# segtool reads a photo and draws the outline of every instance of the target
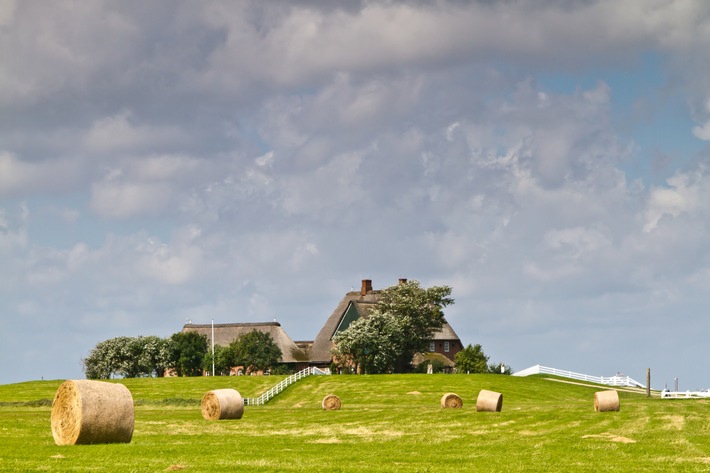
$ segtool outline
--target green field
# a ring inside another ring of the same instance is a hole
[[[265,471],[348,472],[355,471],[440,472],[472,471],[481,472],[542,471],[582,472],[613,471],[710,471],[710,402],[706,400],[662,400],[635,393],[620,392],[621,412],[597,413],[593,411],[593,394],[602,388],[554,382],[543,376],[523,378],[495,375],[381,375],[373,376],[313,376],[296,383],[264,406],[246,406],[242,420],[206,421],[201,417],[200,400],[205,391],[226,387],[236,388],[245,398],[259,395],[283,377],[127,379],[122,381],[131,391],[135,402],[135,429],[131,444],[55,446],[50,428],[51,400],[61,381],[41,381],[0,386],[0,471]],[[476,413],[475,400],[481,388],[504,393],[502,413]],[[463,409],[442,409],[438,401],[447,392],[457,393],[464,401]],[[338,394],[344,406],[338,411],[322,411],[319,403],[328,393]]]

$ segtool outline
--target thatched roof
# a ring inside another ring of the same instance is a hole
[[[415,367],[416,366],[425,361],[432,361],[437,360],[441,362],[444,366],[451,368],[455,367],[455,362],[450,359],[441,353],[429,352],[427,353],[416,353],[413,358],[412,363]]]
[[[214,336],[216,345],[227,346],[233,341],[241,335],[248,333],[254,330],[269,334],[282,353],[281,363],[291,363],[308,361],[308,357],[294,342],[283,329],[278,322],[266,322],[264,323],[236,323],[214,324]],[[209,344],[211,344],[212,324],[186,324],[183,328],[182,332],[196,332],[206,336]]]
[[[369,309],[373,307],[379,297],[379,291],[371,291],[364,295],[359,291],[353,291],[347,293],[334,310],[317,335],[310,351],[310,360],[314,363],[329,363],[332,359],[331,349],[333,348],[332,338],[339,326],[348,308],[351,304],[360,316],[366,315]]]
[[[357,314],[357,318],[367,317],[370,309],[374,307],[379,299],[380,291],[371,289],[371,281],[368,280],[367,290],[365,289],[366,281],[363,280],[363,290],[348,292],[336,307],[316,337],[310,351],[310,362],[315,363],[329,363],[332,359],[331,351],[334,346],[332,339],[341,324],[349,324],[346,314],[351,317]],[[446,320],[441,330],[434,333],[433,340],[461,341],[458,336]]]
[[[448,322],[444,321],[444,324],[440,330],[434,333],[432,340],[439,341],[439,340],[444,341],[460,341],[458,336]]]

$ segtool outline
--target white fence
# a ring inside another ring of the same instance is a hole
[[[329,375],[329,372],[315,367],[309,367],[286,378],[257,398],[245,398],[244,401],[245,405],[262,405],[266,403],[289,386],[294,383],[310,375]]]
[[[547,367],[539,365],[536,365],[515,373],[512,376],[526,376],[536,374],[548,374],[583,381],[593,382],[599,384],[614,386],[636,387],[645,388],[646,386],[636,381],[628,376],[623,376],[617,375],[610,377],[604,377],[592,376],[574,372]]]
[[[677,391],[672,391],[663,390],[661,393],[661,399],[687,399],[710,398],[710,390],[700,391],[687,391],[683,392]]]

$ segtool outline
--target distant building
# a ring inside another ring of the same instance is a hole
[[[215,345],[228,346],[241,335],[257,330],[269,334],[283,354],[280,362],[297,371],[308,366],[329,367],[333,360],[331,351],[334,347],[333,338],[335,334],[348,328],[350,324],[362,317],[368,317],[370,311],[379,301],[381,290],[373,290],[371,279],[364,279],[360,291],[348,292],[329,316],[313,341],[293,341],[278,322],[252,323],[234,323],[214,324]],[[443,326],[427,344],[428,353],[419,354],[412,360],[416,363],[426,360],[436,359],[443,362],[447,367],[453,367],[455,354],[462,350],[463,346],[458,336],[446,320]],[[213,324],[195,324],[189,323],[183,326],[183,332],[196,332],[205,336],[211,346]],[[406,283],[407,279],[399,279],[400,284]]]
[[[298,347],[281,326],[278,322],[267,322],[263,323],[234,323],[214,324],[214,345],[228,346],[241,335],[248,333],[254,330],[269,334],[274,342],[282,352],[282,356],[279,362],[288,365],[295,370],[299,370],[308,366],[308,355],[302,349]],[[190,324],[184,325],[182,332],[196,332],[202,334],[207,338],[209,347],[212,342],[212,324]]]
[[[354,291],[348,292],[336,307],[319,332],[312,344],[309,357],[311,364],[318,366],[328,366],[332,361],[333,338],[335,334],[348,328],[351,323],[362,317],[367,317],[370,311],[378,302],[381,291],[373,289],[371,280],[363,279],[360,291]],[[428,351],[442,355],[434,358],[440,359],[449,366],[453,366],[454,355],[462,350],[463,346],[458,336],[446,320],[441,330],[435,332],[433,337],[428,343]],[[400,284],[406,283],[407,279],[399,279]]]

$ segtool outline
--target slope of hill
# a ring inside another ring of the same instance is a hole
[[[47,381],[0,386],[0,416],[1,420],[0,470],[10,470],[187,471],[492,471],[707,471],[710,467],[710,426],[708,422],[709,401],[668,401],[620,391],[621,412],[597,413],[593,410],[594,391],[608,389],[552,382],[541,376],[523,378],[495,375],[383,375],[310,377],[288,388],[265,406],[247,406],[242,420],[210,422],[202,419],[198,402],[206,390],[233,386],[245,396],[257,396],[281,378],[275,377],[138,379],[122,381],[132,390],[135,404],[135,431],[130,444],[59,447],[54,445],[49,424],[50,408],[31,402],[52,397],[59,382]],[[503,410],[499,413],[476,413],[475,401],[480,388],[504,393]],[[439,399],[446,392],[456,392],[465,402],[462,409],[441,409]],[[319,403],[329,392],[339,395],[343,405],[340,411],[322,411]]]

